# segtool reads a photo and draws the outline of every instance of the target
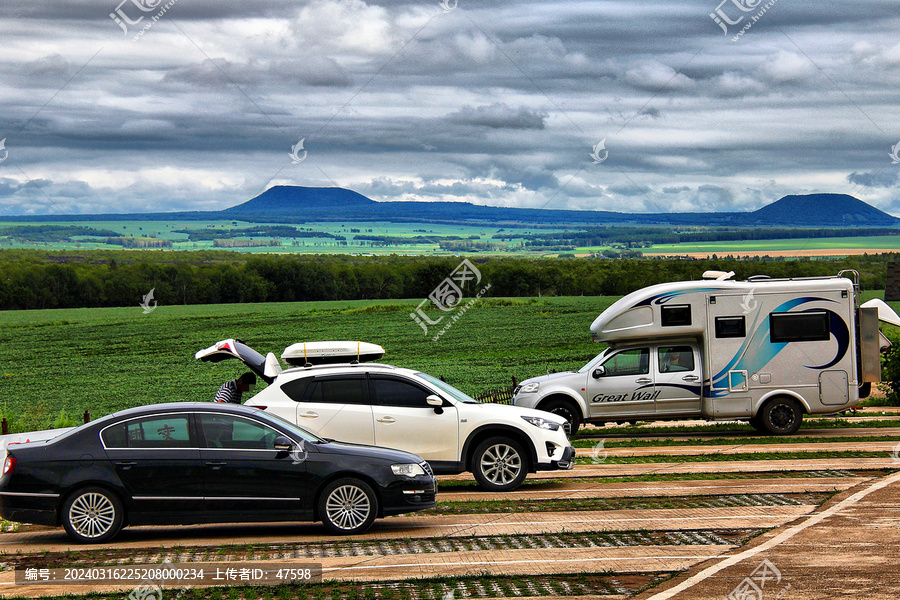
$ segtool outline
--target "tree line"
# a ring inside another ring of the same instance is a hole
[[[424,298],[460,264],[461,257],[352,256],[338,255],[249,255],[230,252],[78,251],[0,250],[0,309],[29,309],[128,306],[136,305],[151,288],[159,305],[257,302]],[[863,289],[885,289],[886,261],[900,259],[898,253],[830,260],[800,259],[737,259],[729,257],[707,260],[649,258],[641,259],[569,258],[552,259],[471,257],[482,276],[482,284],[491,283],[490,296],[623,295],[644,286],[669,281],[699,279],[705,270],[735,271],[737,279],[759,274],[780,277],[835,275],[841,269],[858,269]]]

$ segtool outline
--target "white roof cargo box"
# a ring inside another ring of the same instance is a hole
[[[380,359],[385,353],[384,348],[377,344],[355,341],[319,341],[315,342],[305,342],[293,344],[285,349],[280,358],[292,365],[299,366],[355,362],[363,362]]]

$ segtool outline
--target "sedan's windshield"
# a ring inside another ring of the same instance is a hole
[[[465,403],[479,403],[478,401],[452,386],[432,376],[421,372],[418,372],[414,375],[425,380],[437,387],[457,401]]]
[[[611,348],[605,348],[601,353],[577,371],[580,373],[588,372],[594,369],[607,355],[610,349]]]
[[[276,424],[283,429],[300,438],[304,441],[312,443],[324,443],[325,440],[279,416],[274,414],[260,411],[262,416]]]

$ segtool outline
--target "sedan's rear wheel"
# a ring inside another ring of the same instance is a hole
[[[371,527],[378,514],[378,501],[375,493],[370,486],[361,480],[350,478],[343,478],[334,481],[324,488],[319,500],[319,515],[326,527],[334,533],[346,535],[363,533]]]
[[[100,543],[111,539],[121,530],[124,518],[124,511],[121,502],[117,496],[104,488],[96,487],[87,487],[79,490],[68,497],[63,506],[62,513],[62,523],[68,535],[78,542],[87,543]]]
[[[494,437],[486,440],[477,447],[472,458],[472,467],[475,477],[481,488],[487,491],[498,492],[510,491],[519,487],[526,478],[528,470],[527,458],[524,451],[519,443],[508,438],[500,437]]]

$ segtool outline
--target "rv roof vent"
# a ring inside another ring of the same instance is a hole
[[[771,277],[767,275],[755,275],[750,277],[749,276],[748,281],[752,282],[757,281],[761,281],[771,279]]]
[[[712,280],[723,281],[729,279],[734,276],[735,273],[733,271],[725,272],[723,271],[709,270],[703,273],[702,278],[708,280]]]

